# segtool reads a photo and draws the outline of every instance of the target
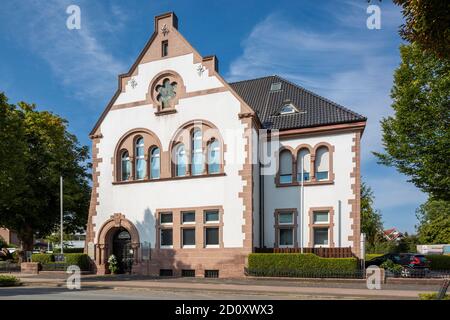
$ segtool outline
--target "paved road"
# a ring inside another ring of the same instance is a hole
[[[335,299],[363,299],[360,297],[336,297],[324,295],[320,295],[282,294],[271,293],[259,294],[253,294],[237,292],[224,292],[197,290],[193,291],[181,290],[176,291],[135,288],[130,289],[126,288],[113,288],[115,289],[92,287],[79,290],[71,290],[61,287],[31,286],[22,286],[24,287],[6,288],[0,288],[0,300],[42,300],[125,300],[166,300],[170,299],[177,300],[187,299],[192,300],[284,300]]]

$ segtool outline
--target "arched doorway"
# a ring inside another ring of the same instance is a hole
[[[108,260],[111,254],[122,256],[118,260],[123,272],[130,271],[122,266],[123,259],[125,256],[127,262],[134,263],[135,265],[139,264],[139,250],[140,244],[139,233],[134,224],[121,213],[116,213],[103,223],[97,238],[96,262],[97,272],[99,274],[104,274],[109,273],[108,266]],[[125,234],[121,232],[125,230]],[[131,268],[131,266],[124,266]]]
[[[127,273],[131,272],[134,256],[134,250],[132,249],[131,236],[129,232],[125,228],[121,228],[117,228],[119,229],[114,233],[112,241],[112,252],[117,259],[119,266],[119,273]]]

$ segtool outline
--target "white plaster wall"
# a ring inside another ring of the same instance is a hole
[[[155,213],[156,209],[221,205],[224,209],[224,217],[223,238],[225,247],[242,247],[244,236],[242,232],[244,206],[242,199],[237,196],[242,190],[244,183],[238,173],[242,169],[245,156],[244,142],[242,138],[244,128],[237,116],[240,111],[240,103],[229,91],[213,94],[181,99],[176,107],[178,113],[155,117],[155,108],[151,105],[146,105],[110,111],[102,122],[100,129],[103,136],[100,140],[98,157],[103,159],[98,168],[100,172],[99,181],[99,204],[94,219],[96,235],[104,222],[114,213],[120,212],[136,225],[139,231],[141,242],[148,241],[155,247]],[[141,183],[120,185],[113,185],[113,168],[112,159],[117,142],[128,131],[135,128],[148,128],[156,134],[161,141],[163,151],[167,151],[172,137],[181,125],[193,119],[203,119],[212,122],[220,131],[227,147],[225,172],[226,176],[206,178]],[[136,79],[138,86],[134,90],[127,85],[126,92],[119,96],[116,104],[143,100],[150,81],[158,72],[168,69],[174,70],[182,76],[188,92],[222,86],[216,77],[207,77],[207,71],[199,77],[191,54],[162,61],[152,62],[139,66],[139,74]],[[238,160],[233,156],[238,153]]]
[[[333,154],[333,169],[335,176],[334,185],[326,185],[304,186],[304,214],[303,219],[304,223],[303,228],[304,232],[303,243],[305,247],[308,247],[309,237],[309,217],[308,213],[310,207],[320,207],[329,206],[334,208],[334,225],[333,235],[335,246],[338,246],[338,230],[339,226],[338,215],[338,201],[341,200],[341,246],[344,247],[352,246],[352,241],[348,241],[348,236],[354,234],[351,228],[352,220],[350,217],[351,205],[348,204],[348,200],[354,198],[353,192],[350,185],[354,183],[355,178],[350,178],[350,174],[353,170],[354,164],[352,160],[354,154],[352,151],[353,139],[356,133],[340,133],[336,134],[320,135],[279,141],[281,145],[288,146],[295,148],[301,144],[308,144],[313,147],[320,142],[327,142],[334,146],[335,150]],[[268,175],[264,177],[264,186],[265,190],[264,194],[265,240],[265,245],[273,248],[275,239],[274,218],[275,209],[290,208],[297,208],[299,213],[298,220],[299,225],[297,238],[300,247],[300,234],[301,230],[300,221],[300,187],[281,187],[277,188],[274,181],[274,175]]]

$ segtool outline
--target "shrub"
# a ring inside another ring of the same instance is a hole
[[[450,256],[444,255],[427,255],[425,256],[430,262],[430,269],[435,270],[450,270]]]
[[[366,254],[365,256],[365,260],[368,261],[380,256],[384,255],[382,254],[376,253],[372,253],[370,254]]]
[[[6,275],[0,275],[0,287],[12,286],[16,286],[20,284],[20,283],[19,279],[14,276]]]
[[[3,237],[0,236],[0,249],[5,248],[7,247],[7,243],[6,242],[3,238]]]
[[[89,256],[87,254],[79,253],[66,253],[64,254],[65,260],[65,264],[68,265],[77,265],[82,271],[86,271],[90,269],[90,264],[91,264]]]
[[[392,260],[388,259],[380,265],[380,267],[391,272],[395,274],[400,274],[403,268],[401,265],[397,264],[395,264]]]
[[[421,293],[423,294],[419,294],[420,301],[421,300],[437,300],[437,293]],[[442,300],[450,300],[450,295],[446,294]]]
[[[118,262],[116,257],[114,256],[116,255],[111,255],[108,259],[108,267],[111,273],[114,274],[118,272],[119,268]]]
[[[249,255],[248,262],[249,271],[253,274],[263,276],[277,276],[281,275],[294,276],[324,277],[329,276],[353,276],[358,270],[357,258],[322,258],[314,254],[276,253],[254,253]]]
[[[33,261],[31,262],[37,262],[42,264],[46,264],[54,262],[54,256],[51,254],[32,254],[31,260]]]

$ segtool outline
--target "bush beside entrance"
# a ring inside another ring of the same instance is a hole
[[[57,270],[62,268],[56,268],[56,265],[77,265],[83,271],[89,271],[91,262],[89,257],[87,254],[79,253],[64,253],[65,261],[63,262],[55,262],[55,258],[54,254],[33,254],[31,258],[33,262],[38,262],[42,265],[43,269]],[[47,266],[51,266],[50,268],[46,268]]]

